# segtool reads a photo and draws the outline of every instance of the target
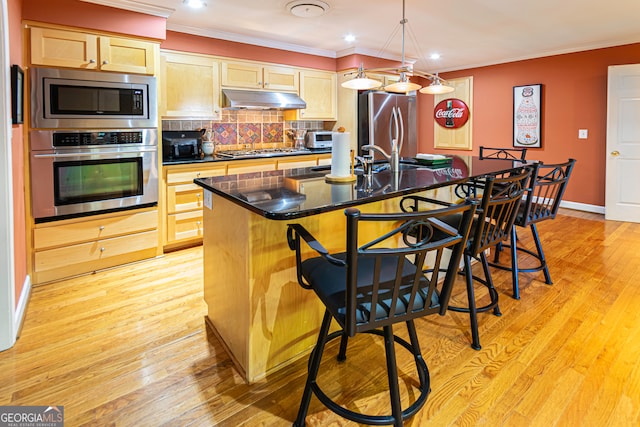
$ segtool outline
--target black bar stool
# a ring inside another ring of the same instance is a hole
[[[480,201],[465,250],[463,255],[464,265],[462,273],[465,277],[468,307],[449,306],[449,310],[459,312],[469,313],[472,339],[472,349],[481,350],[478,328],[477,313],[491,311],[497,316],[501,315],[498,303],[498,294],[494,286],[485,252],[485,250],[496,245],[509,237],[530,172],[529,167],[515,168],[499,177],[491,176],[457,185],[456,192],[461,193],[468,199],[479,197]],[[420,210],[420,203],[432,201],[420,196],[406,196],[401,202],[401,209],[408,211]],[[487,288],[490,300],[488,304],[478,307],[476,302],[474,282],[481,284]],[[482,265],[484,277],[473,275],[471,259],[477,259]],[[454,226],[461,221],[459,214],[443,219],[449,224]]]
[[[295,251],[298,281],[301,286],[314,291],[326,308],[317,343],[310,356],[308,367],[308,374],[295,426],[304,426],[312,394],[316,396],[327,408],[345,418],[362,424],[402,426],[404,420],[414,415],[426,402],[430,389],[429,371],[421,353],[414,323],[415,318],[433,314],[444,315],[462,253],[467,240],[475,208],[475,202],[466,203],[429,211],[412,213],[366,214],[352,208],[346,210],[346,252],[331,255],[301,224],[289,224],[287,236],[290,248]],[[371,415],[359,413],[337,403],[322,390],[316,381],[326,343],[341,337],[338,360],[346,360],[347,339],[360,333],[383,335],[391,406],[391,415]],[[394,344],[399,344],[412,354],[418,374],[420,394],[404,411],[401,404]],[[391,326],[400,322],[406,323],[410,342],[395,335]],[[455,228],[443,222],[442,217],[458,214],[462,219]],[[302,240],[319,255],[303,259],[301,244]],[[422,270],[427,254],[434,254],[431,274],[425,274]],[[452,249],[451,261],[445,262],[443,256],[444,248]],[[332,333],[328,333],[333,319],[342,329]],[[362,228],[371,229],[381,230],[374,236],[366,235]]]
[[[559,164],[548,164],[538,163],[534,164],[531,177],[517,216],[511,231],[509,244],[498,244],[493,261],[490,265],[500,269],[512,271],[513,297],[519,300],[519,272],[528,272],[544,271],[545,283],[552,284],[546,260],[538,234],[537,223],[555,218],[576,160],[570,158],[567,162]],[[516,226],[530,228],[534,241],[536,251],[519,246],[516,230]],[[525,253],[537,260],[537,266],[529,268],[520,268],[518,264],[518,251]],[[511,265],[501,264],[499,259],[502,246],[510,248],[511,256]]]

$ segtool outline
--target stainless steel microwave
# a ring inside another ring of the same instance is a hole
[[[34,67],[30,69],[31,97],[31,127],[38,129],[138,128],[157,128],[157,90],[155,77],[139,75],[108,73],[90,71]]]

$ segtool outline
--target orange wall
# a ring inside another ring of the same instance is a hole
[[[97,30],[156,39],[164,39],[166,30],[166,19],[159,17],[83,2],[76,0],[24,0],[22,19]]]
[[[470,107],[473,120],[473,153],[477,154],[479,146],[512,147],[513,86],[542,83],[542,148],[528,150],[527,157],[548,162],[562,162],[571,157],[578,160],[565,195],[565,200],[604,207],[605,188],[606,138],[607,86],[607,66],[640,62],[640,43],[622,46],[548,57],[447,73],[441,75],[446,78],[473,76],[474,102]],[[448,150],[434,150],[433,145],[433,96],[418,94],[418,107],[420,152],[456,153]],[[578,140],[578,129],[589,129],[588,140]],[[470,152],[457,152],[464,155]]]
[[[257,46],[193,35],[171,31],[167,31],[166,40],[161,43],[161,48],[194,53],[207,54],[218,56],[267,62],[332,71],[336,71],[336,59],[298,53],[277,49]]]
[[[13,186],[14,245],[15,293],[17,305],[27,274],[26,227],[25,198],[26,191],[23,173],[16,173],[24,170],[24,152],[23,125],[12,125],[12,170],[16,172],[12,174]],[[10,63],[19,65],[23,68],[23,59],[21,20],[21,14],[22,0],[9,0],[7,4],[8,8],[8,21],[10,44]]]

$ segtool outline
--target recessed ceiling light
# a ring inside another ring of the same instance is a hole
[[[344,39],[347,42],[354,42],[356,38],[354,35],[350,34],[349,34],[345,36]]]
[[[184,0],[183,2],[189,7],[196,9],[198,9],[202,8],[206,6],[206,3],[202,0]]]
[[[440,59],[440,54],[436,53],[434,53],[430,55],[430,58],[436,60],[436,59]]]
[[[289,12],[295,16],[305,18],[316,17],[320,16],[324,14],[328,11],[330,7],[328,3],[318,0],[299,0],[288,3],[286,7]]]

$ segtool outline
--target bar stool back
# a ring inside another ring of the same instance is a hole
[[[527,148],[502,148],[486,147],[480,146],[479,151],[479,155],[480,159],[495,159],[516,160],[525,161],[526,156]]]
[[[317,343],[309,358],[308,374],[295,426],[303,426],[313,393],[329,409],[347,419],[364,424],[402,426],[404,420],[414,415],[424,404],[430,391],[430,381],[427,366],[422,356],[413,320],[422,316],[445,313],[458,266],[469,232],[475,209],[474,201],[430,211],[412,213],[366,214],[354,208],[346,209],[346,252],[331,255],[301,224],[289,224],[287,237],[290,248],[295,251],[299,285],[315,292],[326,308]],[[383,336],[391,407],[391,415],[371,415],[360,413],[337,403],[324,392],[316,382],[325,345],[335,338],[342,337],[338,357],[338,361],[346,359],[347,339],[361,333],[369,333]],[[394,342],[411,352],[418,373],[420,394],[407,409],[402,411]],[[391,326],[399,322],[407,323],[409,342],[395,335]],[[424,274],[421,267],[429,253],[434,254],[433,274]],[[462,219],[457,228],[444,223],[441,218],[457,213]],[[319,255],[303,259],[302,241]],[[339,331],[328,333],[333,319],[341,326]],[[446,262],[442,255],[446,248],[453,250],[450,261]],[[416,229],[420,229],[421,239],[415,239]]]

